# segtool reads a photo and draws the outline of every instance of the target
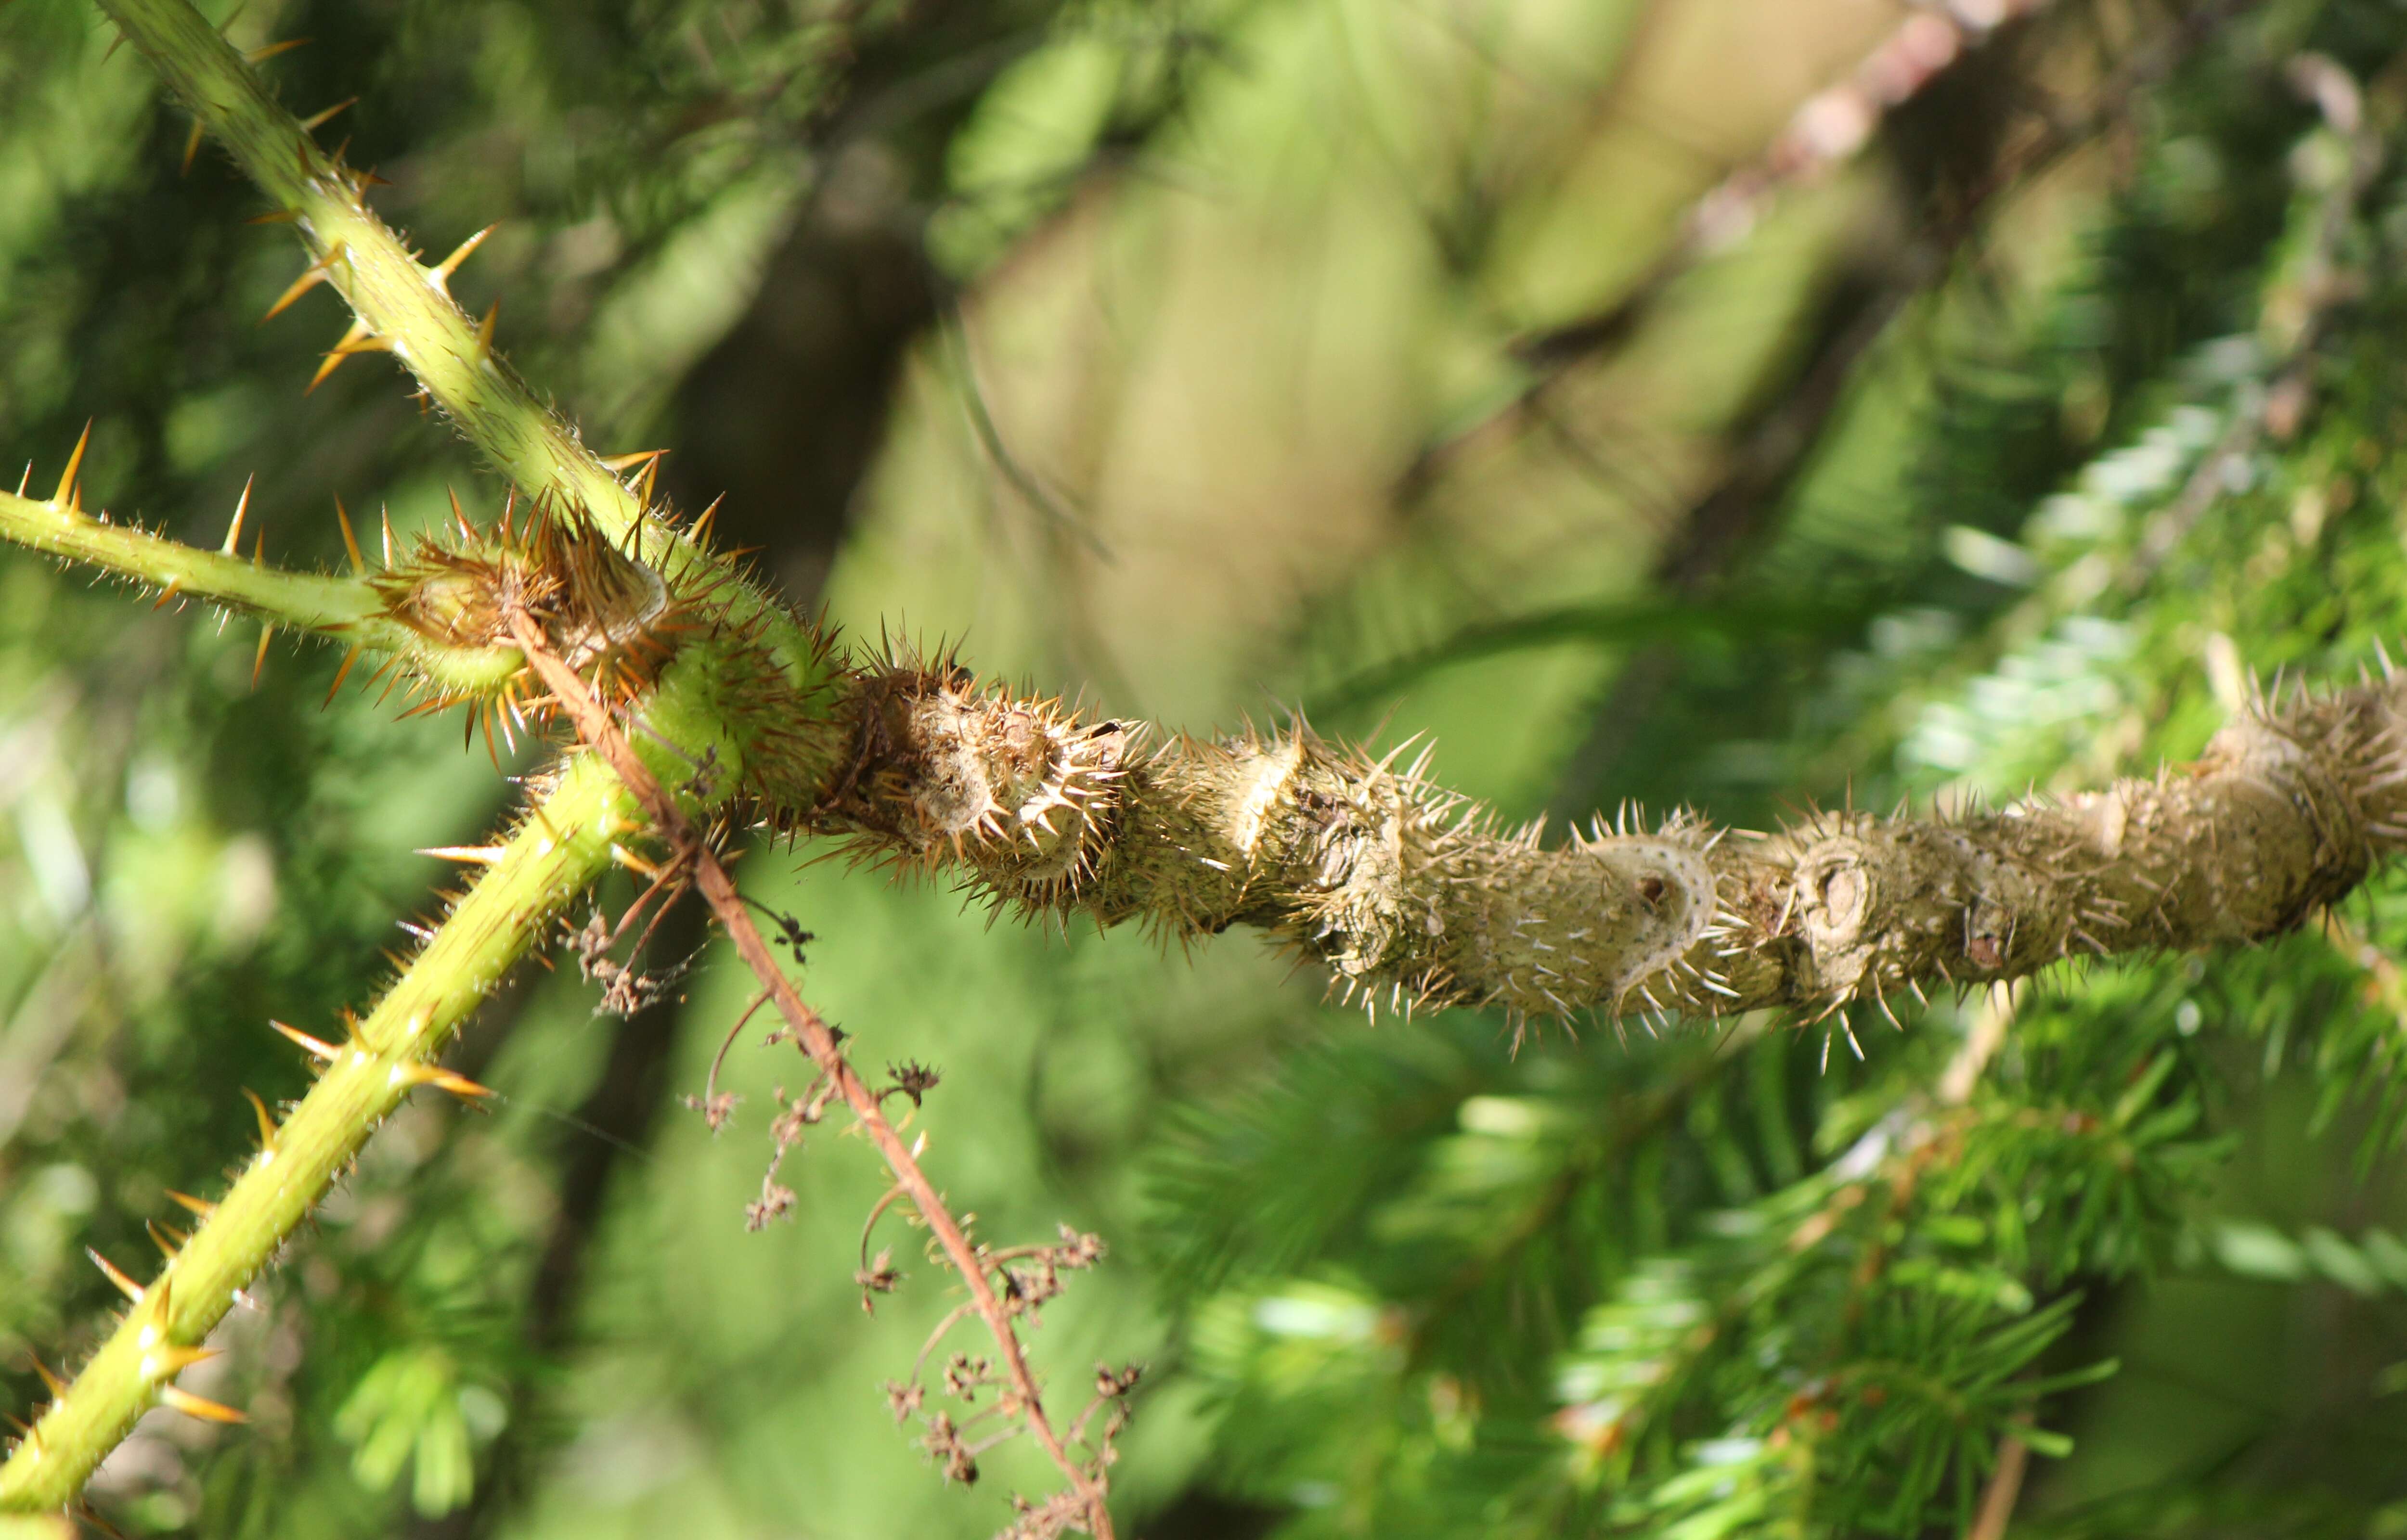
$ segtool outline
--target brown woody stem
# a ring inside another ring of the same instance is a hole
[[[2229,723],[2196,763],[2055,801],[2033,798],[1987,814],[1946,819],[1826,812],[1776,833],[1725,836],[1687,812],[1654,828],[1600,827],[1555,849],[1540,848],[1535,827],[1502,833],[1483,810],[1390,763],[1298,732],[1138,751],[1139,724],[1083,725],[1052,705],[981,689],[955,671],[895,669],[858,676],[847,769],[804,827],[852,835],[865,851],[901,864],[960,865],[1001,904],[1108,925],[1135,918],[1184,936],[1255,925],[1329,967],[1348,996],[1368,989],[1403,1005],[1491,1004],[1520,1017],[1784,1008],[1825,1011],[1901,989],[2007,982],[2065,958],[2224,947],[2284,934],[2353,888],[2380,858],[2407,843],[2407,754],[2400,688],[2386,678],[2335,693],[2257,701]]]

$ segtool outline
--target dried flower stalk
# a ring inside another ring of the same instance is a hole
[[[1072,1458],[1049,1419],[1014,1323],[1015,1311],[997,1293],[990,1274],[1009,1262],[975,1246],[882,1110],[880,1096],[866,1085],[842,1053],[833,1030],[801,997],[770,950],[709,842],[633,749],[604,701],[568,664],[550,651],[543,628],[522,609],[508,616],[522,651],[586,742],[621,781],[672,849],[672,864],[690,868],[696,887],[810,1059],[850,1109],[971,1294],[971,1307],[990,1329],[1003,1360],[1016,1415],[1063,1475],[1076,1496],[1076,1529],[1104,1540],[1113,1533],[1101,1469]]]

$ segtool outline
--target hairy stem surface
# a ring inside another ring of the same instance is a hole
[[[203,1355],[201,1342],[353,1161],[371,1134],[414,1086],[430,1083],[476,1092],[431,1065],[459,1025],[524,954],[542,940],[572,900],[610,866],[615,841],[639,827],[637,810],[610,769],[589,757],[572,759],[550,793],[531,808],[505,846],[346,1043],[315,1045],[326,1067],[310,1092],[279,1125],[263,1130],[263,1147],[181,1249],[136,1295],[116,1331],[48,1409],[0,1471],[0,1510],[53,1510],[72,1502],[97,1464],[148,1410],[163,1402],[192,1407],[172,1381]],[[691,669],[671,670],[647,718],[652,754],[667,767],[728,753]]]
[[[0,491],[0,537],[60,558],[79,560],[159,592],[163,603],[171,599],[199,599],[258,616],[273,625],[342,640],[367,651],[402,657],[408,671],[445,691],[478,695],[500,687],[521,665],[514,651],[442,646],[388,613],[388,600],[368,579],[288,572],[238,557],[232,549],[239,515],[224,551],[210,552],[85,513],[75,494],[73,463],[55,496],[43,502]]]
[[[2256,702],[2222,729],[2197,762],[2096,791],[1957,819],[1824,812],[1772,835],[1718,831],[1686,812],[1655,827],[1598,828],[1548,850],[1533,827],[1503,833],[1482,809],[1393,764],[1301,732],[1140,749],[1141,724],[1084,724],[1053,705],[979,687],[956,670],[898,668],[862,674],[849,708],[855,746],[806,827],[851,834],[865,852],[899,865],[958,866],[999,903],[1108,925],[1135,918],[1182,937],[1257,925],[1327,966],[1348,996],[1368,989],[1401,1005],[1490,1004],[1520,1017],[1836,1008],[1901,989],[2011,981],[2067,957],[2220,948],[2282,935],[2352,889],[2379,859],[2407,845],[2407,693],[2387,679],[2334,693]]]

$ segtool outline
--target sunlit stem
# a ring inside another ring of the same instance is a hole
[[[439,646],[385,614],[385,601],[366,579],[288,572],[233,555],[193,547],[122,524],[101,522],[66,497],[44,502],[0,491],[0,538],[59,557],[82,561],[173,597],[201,600],[257,615],[276,625],[333,637],[372,652],[402,654],[412,671],[444,689],[476,694],[500,687],[522,664],[515,647],[472,649]]]
[[[547,407],[495,351],[489,329],[464,312],[449,292],[449,263],[424,266],[362,200],[365,178],[317,146],[303,123],[273,99],[249,64],[186,0],[96,0],[109,17],[249,176],[292,219],[331,286],[351,305],[359,322],[335,351],[391,351],[478,450],[524,491],[582,512],[642,559],[673,577],[720,559],[663,520],[648,516],[641,498],[588,449],[565,421]],[[725,611],[739,625],[757,621],[779,662],[799,678],[817,666],[818,653],[805,630],[750,584],[730,582]]]
[[[464,1020],[583,890],[611,867],[611,846],[642,827],[640,814],[616,777],[597,760],[582,756],[570,761],[557,786],[523,818],[505,846],[322,1073],[178,1254],[147,1285],[110,1337],[44,1415],[0,1472],[0,1509],[22,1512],[60,1509],[72,1502],[100,1462],[155,1405],[199,1345],[358,1155],[368,1137],[415,1085],[437,1079],[426,1068]],[[718,785],[733,784],[733,747],[714,727],[706,662],[698,657],[670,670],[635,735],[656,775],[697,809]],[[729,773],[697,782],[698,762]]]

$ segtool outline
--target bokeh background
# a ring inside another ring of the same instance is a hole
[[[2006,796],[2194,756],[2255,669],[2352,670],[2407,628],[2399,477],[2403,9],[2386,0],[260,0],[210,9],[241,46],[309,39],[261,66],[297,111],[359,99],[320,134],[388,179],[377,206],[432,253],[499,221],[455,289],[601,448],[669,448],[661,486],[847,633],[959,640],[976,668],[1202,734],[1303,714],[1324,733],[1435,740],[1438,779],[1557,827],[1634,799],[1761,827],[1812,803]],[[1074,1388],[1100,1357],[1149,1365],[1114,1485],[1125,1532],[1144,1535],[1954,1533],[1980,1519],[1988,1441],[1927,1510],[1780,1501],[1661,1494],[1581,1444],[1579,1354],[1613,1351],[1593,1313],[1940,1085],[1984,1009],[1948,999],[1830,1028],[1509,1038],[1480,1012],[1367,1024],[1249,935],[1194,948],[990,925],[982,905],[771,847],[743,863],[750,890],[814,930],[807,993],[872,1061],[933,1061],[929,1166],[998,1242],[1092,1228],[1113,1254],[1045,1315],[1039,1363]],[[740,1116],[715,1138],[687,1107],[748,988],[711,948],[672,1002],[620,1021],[568,970],[531,969],[471,1027],[453,1062],[502,1094],[490,1113],[415,1102],[233,1321],[208,1386],[254,1418],[230,1432],[153,1416],[101,1473],[95,1506],[126,1534],[927,1536],[991,1533],[1047,1473],[1007,1449],[975,1490],[944,1487],[882,1406],[948,1296],[931,1267],[869,1319],[849,1279],[880,1171],[856,1139],[819,1136],[789,1163],[795,1216],[748,1235],[771,1091],[795,1066],[747,1042],[728,1060]],[[31,1356],[75,1362],[112,1299],[84,1247],[136,1268],[171,1189],[208,1194],[253,1137],[243,1089],[290,1099],[307,1079],[266,1018],[327,1031],[444,875],[414,848],[475,841],[515,794],[450,721],[398,721],[319,651],[277,646],[253,682],[255,632],[0,551],[0,1404],[37,1403]],[[2186,1119],[2127,1162],[2164,1179],[2053,1266],[1976,1234],[1998,1300],[2066,1300],[2048,1367],[2120,1366],[2039,1408],[2072,1442],[2020,1482],[2015,1533],[2407,1534],[2407,1201],[2386,1130],[2407,1009],[2396,882],[2341,921],[2251,956],[2067,972],[2008,1030],[1998,1096],[2129,1098]],[[82,6],[22,0],[0,9],[0,447],[52,476],[88,417],[87,499],[213,545],[246,483],[272,559],[335,562],[335,498],[410,532],[503,490],[376,356],[302,390],[345,321],[325,291],[258,325],[301,260],[244,185]],[[2026,1174],[2015,1212],[2105,1191],[2071,1166]],[[708,940],[685,915],[663,954]]]

